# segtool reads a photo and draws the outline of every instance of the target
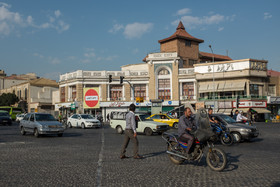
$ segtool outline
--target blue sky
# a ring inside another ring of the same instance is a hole
[[[79,70],[120,70],[120,66],[128,64],[142,63],[142,59],[150,52],[159,52],[160,46],[158,41],[170,36],[175,32],[179,21],[182,21],[187,31],[193,36],[204,40],[204,43],[200,44],[200,51],[211,52],[208,46],[212,45],[215,54],[228,55],[233,59],[242,59],[249,58],[269,60],[268,68],[273,70],[280,71],[280,35],[280,1],[276,0],[245,0],[225,1],[221,0],[213,1],[206,0],[194,1],[187,0],[175,1],[148,1],[144,0],[140,1],[126,0],[121,1],[67,0],[0,0],[0,68],[8,74],[22,74],[33,72],[39,76],[58,80],[59,74]]]

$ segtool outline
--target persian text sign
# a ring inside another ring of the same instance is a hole
[[[99,101],[99,88],[97,87],[95,88],[84,88],[84,98],[83,107],[86,108],[100,108]]]

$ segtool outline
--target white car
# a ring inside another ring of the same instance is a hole
[[[91,115],[87,114],[75,114],[68,118],[67,123],[68,127],[80,127],[84,129],[84,128],[88,128],[97,127],[97,128],[101,127],[101,125],[100,121],[95,118]]]
[[[17,114],[16,117],[16,122],[19,122],[24,118],[25,114]]]

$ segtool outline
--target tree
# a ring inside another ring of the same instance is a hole
[[[13,93],[3,93],[0,97],[0,106],[9,106],[13,105],[19,101],[18,97]]]

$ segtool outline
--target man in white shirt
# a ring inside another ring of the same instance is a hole
[[[135,112],[136,106],[133,104],[132,103],[129,107],[130,112],[126,114],[126,121],[125,136],[124,143],[122,147],[121,154],[120,158],[122,159],[127,158],[129,157],[125,156],[126,149],[129,143],[130,139],[133,141],[134,145],[134,159],[139,159],[143,158],[139,155],[138,154],[138,142],[136,128],[136,124],[134,110]]]
[[[243,111],[240,111],[237,116],[236,119],[237,122],[242,122],[243,120],[247,121],[247,119],[244,115],[243,117]]]

